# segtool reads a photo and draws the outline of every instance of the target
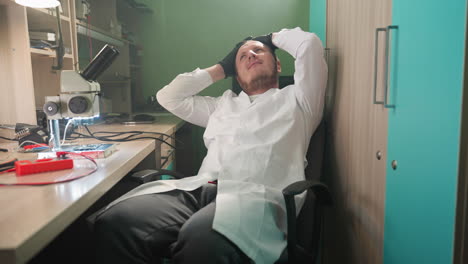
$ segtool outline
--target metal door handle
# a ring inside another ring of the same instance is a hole
[[[387,28],[376,28],[375,39],[375,45],[374,64],[374,80],[373,99],[373,103],[376,104],[384,104],[384,101],[377,101],[376,95],[377,87],[377,82],[378,62],[378,46],[379,48],[378,41],[379,31],[387,31]]]
[[[376,158],[379,160],[381,160],[382,156],[382,152],[381,151],[377,151],[376,154]]]
[[[386,38],[385,57],[385,77],[384,81],[385,85],[384,98],[384,107],[387,108],[395,108],[395,105],[391,104],[388,104],[388,89],[389,79],[388,77],[390,69],[389,65],[390,61],[389,59],[390,53],[390,46],[391,48],[390,39],[390,33],[392,29],[398,29],[398,26],[394,25],[389,25],[391,26],[387,26]]]

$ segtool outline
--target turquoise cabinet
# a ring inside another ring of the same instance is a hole
[[[310,0],[310,31],[318,33],[330,50],[329,81],[333,96],[333,106],[328,122],[326,168],[336,203],[328,216],[325,234],[329,243],[325,246],[324,263],[445,264],[453,263],[457,198],[457,185],[459,174],[462,102],[466,46],[467,0],[376,0],[353,1],[331,0]]]
[[[398,26],[390,30],[391,42],[389,46],[390,65],[388,89],[388,127],[386,189],[384,235],[384,264],[422,263],[427,264],[452,263],[454,246],[455,217],[458,171],[465,46],[466,18],[466,0],[441,1],[413,0],[392,0],[392,24]]]
[[[326,48],[326,18],[327,10],[326,12],[327,4],[326,0],[310,0],[309,31],[312,32],[316,33],[318,37],[322,40],[324,48],[325,46]]]

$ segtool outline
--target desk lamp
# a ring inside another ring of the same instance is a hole
[[[27,7],[38,8],[49,8],[58,7],[60,4],[60,2],[56,0],[15,0],[16,3]]]

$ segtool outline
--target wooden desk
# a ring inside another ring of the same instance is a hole
[[[141,140],[132,142],[118,143],[117,147],[118,151],[106,159],[98,160],[99,170],[88,176],[71,182],[51,185],[30,187],[26,186],[10,187],[0,187],[0,263],[4,264],[15,263],[25,263],[43,248],[115,184],[149,155],[158,150],[154,140]],[[156,124],[125,127],[121,125],[104,125],[91,127],[91,131],[118,131],[141,130],[172,134],[184,123],[179,119],[171,117]],[[76,162],[74,169],[49,173],[38,174],[24,177],[57,177],[85,171],[93,167],[89,161],[81,160]],[[17,181],[14,173],[0,174],[0,181]],[[28,154],[17,155],[19,159],[34,158]],[[0,160],[5,159],[7,154],[1,153]],[[11,149],[13,142],[6,146]],[[7,145],[1,144],[2,148]]]

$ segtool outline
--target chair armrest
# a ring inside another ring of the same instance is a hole
[[[137,182],[141,184],[150,182],[158,180],[160,180],[162,175],[168,175],[173,176],[173,177],[178,179],[186,177],[184,175],[175,171],[161,169],[153,170],[147,169],[149,170],[145,170],[139,171],[131,175],[130,178],[133,181]]]
[[[309,189],[314,193],[317,198],[319,202],[325,205],[332,205],[332,198],[327,185],[323,183],[316,181],[311,181],[306,180],[302,181],[298,181],[291,184],[284,188],[282,192],[284,197],[291,197],[287,199],[293,198],[294,196],[299,194]]]
[[[288,251],[288,257],[289,263],[297,263],[297,254],[306,254],[305,251],[300,249],[297,245],[296,222],[296,210],[295,201],[294,197],[299,194],[305,192],[303,191],[309,190],[313,192],[315,196],[319,206],[324,205],[332,205],[332,198],[327,185],[317,181],[307,181],[305,180],[292,183],[282,190],[286,206],[287,221],[288,237],[287,235],[288,245],[287,243]]]

